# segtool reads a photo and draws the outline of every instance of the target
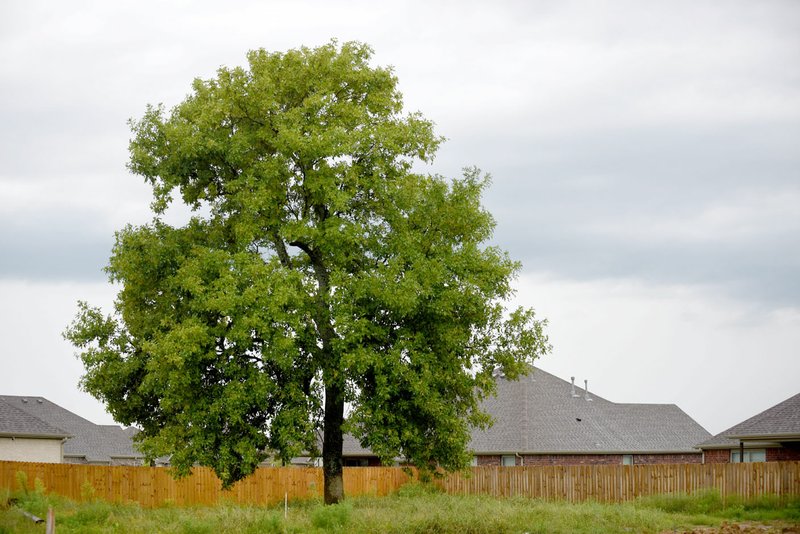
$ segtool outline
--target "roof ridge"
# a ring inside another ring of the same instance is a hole
[[[709,433],[675,404],[615,403],[591,393],[592,402],[587,400],[584,388],[576,388],[573,396],[571,383],[537,367],[532,367],[530,376],[521,378],[522,382],[499,378],[497,393],[482,401],[481,407],[494,418],[496,424],[490,429],[473,429],[471,448],[479,454],[535,453],[545,451],[560,451],[576,453],[591,453],[599,451],[629,454],[633,451],[695,453],[694,444],[710,437]]]
[[[30,399],[37,401],[42,401],[37,403],[42,405],[46,404],[51,410],[59,410],[60,415],[72,418],[76,423],[78,419],[83,425],[83,423],[94,426],[101,426],[83,417],[44,397],[38,396],[3,395],[1,397],[7,399],[19,399],[24,404]],[[27,413],[31,413],[30,411],[26,410],[24,405],[17,407]],[[37,417],[40,417],[35,414],[31,414]]]
[[[21,412],[57,428],[61,428],[70,439],[64,444],[64,456],[83,456],[94,461],[109,461],[120,454],[124,457],[140,457],[144,456],[136,448],[130,436],[118,425],[99,425],[43,397],[35,396],[22,396],[0,395],[4,404],[17,409]],[[21,402],[25,398],[30,402]]]
[[[63,438],[70,437],[70,433],[36,416],[18,408],[0,396],[0,411],[5,412],[0,422],[0,433],[31,436],[35,435],[57,437]],[[1,428],[4,424],[7,425],[5,431]]]

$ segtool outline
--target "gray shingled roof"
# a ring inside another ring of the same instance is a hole
[[[777,438],[781,436],[796,438],[800,438],[800,393],[732,427],[701,443],[696,447],[705,449],[737,447],[740,439]]]
[[[575,387],[577,397],[572,397],[572,384],[537,368],[527,376],[515,381],[497,378],[497,395],[484,400],[482,408],[494,418],[494,425],[487,430],[473,430],[470,448],[477,454],[526,453],[530,454],[643,453],[699,453],[694,444],[710,437],[709,433],[677,406],[669,404],[621,404],[611,402],[590,392],[591,401],[586,400],[583,388]],[[346,435],[344,441],[344,456],[371,455],[352,436]]]
[[[57,405],[42,397],[27,397],[4,395],[0,398],[7,404],[36,418],[51,426],[64,430],[67,434],[72,436],[64,445],[64,457],[85,458],[87,462],[98,463],[105,463],[110,462],[112,458],[144,458],[143,454],[134,449],[132,440],[123,428],[115,425],[97,425]]]
[[[669,404],[624,404],[614,403],[589,392],[590,401],[586,400],[583,388],[576,387],[577,398],[572,396],[572,384],[538,368],[516,382],[498,378],[497,395],[484,400],[483,407],[496,421],[487,431],[473,431],[471,447],[478,454],[524,453],[536,454],[557,453],[685,453],[698,452],[693,446],[711,435],[677,406]]]
[[[0,398],[0,436],[11,437],[30,437],[41,438],[62,439],[70,436],[70,434],[61,429],[51,425],[40,419],[24,411],[17,408],[12,404],[7,402]]]
[[[358,457],[363,456],[373,456],[372,451],[361,446],[361,445],[357,439],[349,433],[345,433],[343,436],[343,457],[356,456]],[[321,444],[320,449],[321,451]]]

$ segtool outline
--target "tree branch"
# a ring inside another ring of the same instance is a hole
[[[291,268],[292,264],[291,259],[287,251],[283,240],[278,236],[277,232],[273,232],[272,236],[272,241],[280,261],[283,266],[287,268]]]

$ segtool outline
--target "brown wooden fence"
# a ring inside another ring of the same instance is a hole
[[[643,496],[676,493],[691,494],[708,490],[718,490],[724,499],[734,495],[749,498],[765,495],[800,495],[800,462],[778,462],[772,463],[716,464],[671,464],[624,466],[618,465],[564,466],[488,467],[473,468],[468,476],[456,473],[441,480],[440,485],[450,494],[487,494],[495,496],[524,496],[549,500],[617,502],[627,501]]]
[[[270,504],[283,501],[286,496],[291,501],[322,496],[323,476],[321,468],[279,467],[263,467],[225,492],[221,488],[221,483],[211,469],[203,467],[194,468],[191,476],[177,480],[172,477],[168,468],[158,467],[104,466],[75,464],[56,464],[0,461],[0,488],[18,489],[17,471],[26,473],[28,490],[34,489],[35,479],[41,480],[47,491],[81,501],[91,496],[115,502],[135,501],[144,506],[156,506],[168,503],[180,505],[199,504],[213,504],[223,500],[245,504]],[[344,487],[347,495],[387,495],[411,479],[402,469],[386,467],[344,468]]]
[[[550,500],[620,502],[642,496],[671,493],[692,493],[713,489],[719,491],[724,499],[736,495],[748,498],[768,494],[781,496],[800,495],[800,462],[728,464],[685,464],[622,466],[563,466],[475,467],[467,474],[452,474],[436,482],[451,494],[487,494],[495,496],[522,496]],[[217,503],[223,500],[245,504],[269,504],[280,502],[287,496],[290,501],[318,497],[322,492],[322,470],[318,468],[262,468],[227,491],[222,491],[220,482],[209,468],[196,468],[191,476],[180,480],[173,479],[167,468],[101,466],[10,462],[0,462],[0,488],[17,489],[17,472],[26,472],[29,489],[33,489],[35,478],[41,480],[47,491],[79,500],[92,496],[116,502],[135,501],[146,507],[170,503],[180,505]],[[345,495],[385,495],[394,491],[413,478],[400,468],[384,467],[344,468]]]

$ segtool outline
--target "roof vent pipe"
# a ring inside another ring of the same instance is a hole
[[[575,386],[575,378],[573,375],[571,378],[572,383],[571,390],[571,397],[576,398],[581,396],[577,393]]]
[[[590,397],[588,390],[588,380],[584,380],[585,384],[584,398],[585,400],[590,402],[594,400]]]

